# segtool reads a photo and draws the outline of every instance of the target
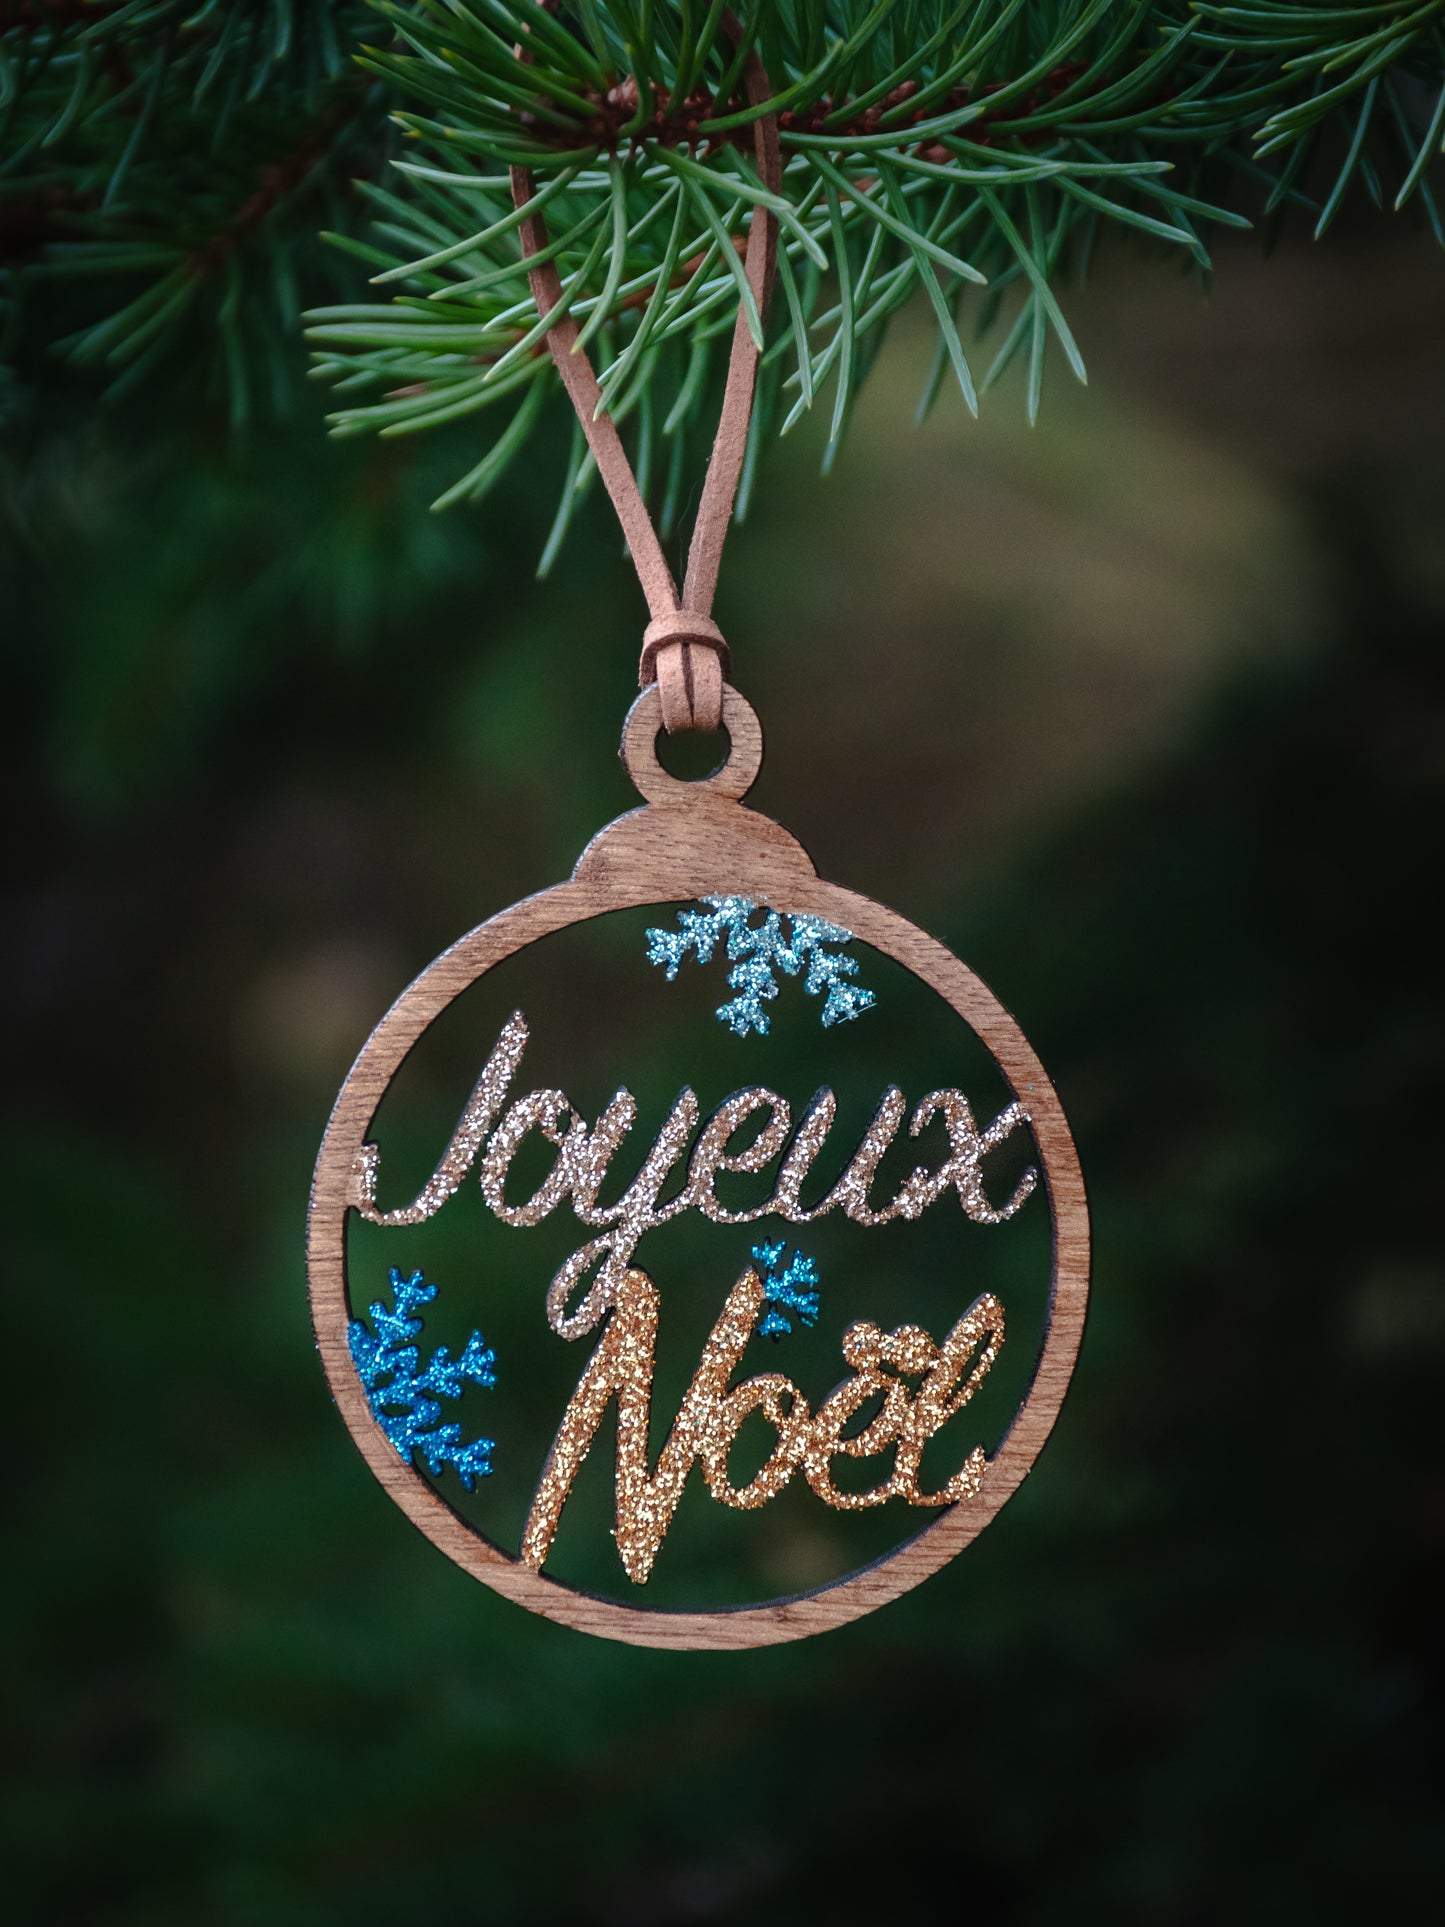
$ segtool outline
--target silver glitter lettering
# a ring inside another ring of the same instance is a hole
[[[486,1203],[502,1223],[529,1228],[541,1222],[571,1190],[573,1175],[566,1148],[570,1134],[568,1119],[582,1124],[564,1092],[543,1089],[514,1102],[492,1135],[479,1169],[480,1186]],[[508,1170],[525,1137],[534,1129],[559,1150],[551,1171],[531,1199],[522,1205],[508,1206],[504,1198]]]
[[[978,1131],[969,1102],[954,1088],[930,1093],[919,1102],[910,1125],[910,1135],[917,1137],[935,1114],[943,1114],[949,1138],[949,1155],[934,1173],[918,1167],[900,1190],[892,1210],[909,1221],[915,1219],[951,1186],[955,1187],[967,1217],[977,1223],[999,1224],[1012,1217],[1036,1188],[1037,1172],[1032,1166],[1026,1170],[1009,1202],[998,1210],[991,1207],[984,1190],[981,1163],[985,1154],[1006,1140],[1019,1125],[1029,1123],[1024,1107],[1016,1102],[1008,1106],[981,1135]]]
[[[524,1015],[518,1010],[506,1023],[434,1173],[410,1206],[382,1212],[375,1203],[380,1149],[373,1143],[364,1143],[357,1157],[350,1203],[368,1222],[384,1226],[411,1226],[432,1217],[459,1188],[500,1110],[527,1044],[528,1030]]]
[[[831,1089],[818,1090],[790,1141],[790,1105],[766,1087],[750,1087],[725,1099],[698,1132],[699,1103],[691,1089],[682,1091],[634,1180],[613,1204],[599,1204],[599,1195],[618,1150],[636,1122],[637,1102],[626,1088],[619,1089],[591,1130],[560,1089],[539,1090],[516,1100],[501,1114],[529,1035],[524,1015],[518,1010],[504,1027],[439,1164],[413,1204],[384,1212],[376,1204],[379,1150],[368,1142],[358,1154],[351,1202],[363,1218],[382,1226],[409,1226],[430,1218],[453,1195],[478,1157],[482,1197],[499,1220],[514,1227],[533,1227],[570,1197],[577,1221],[600,1232],[559,1267],[547,1292],[547,1317],[559,1335],[572,1340],[593,1330],[611,1307],[643,1234],[692,1208],[720,1224],[741,1225],[770,1215],[800,1225],[837,1210],[864,1227],[914,1219],[953,1188],[967,1217],[979,1224],[1000,1224],[1015,1215],[1037,1186],[1038,1170],[1028,1167],[1007,1203],[996,1209],[987,1198],[982,1171],[983,1158],[1030,1120],[1022,1104],[1012,1103],[981,1133],[965,1095],[953,1088],[931,1091],[914,1109],[908,1130],[915,1139],[936,1115],[944,1118],[949,1151],[937,1169],[915,1168],[890,1204],[876,1209],[869,1199],[881,1162],[897,1137],[908,1107],[902,1090],[890,1085],[843,1174],[815,1207],[803,1207],[800,1192],[832,1130],[838,1105]],[[535,1129],[557,1149],[552,1169],[530,1200],[509,1206],[504,1194],[510,1166],[528,1133]],[[761,1173],[781,1155],[782,1165],[770,1197],[755,1206],[731,1211],[718,1200],[714,1186],[719,1172]],[[731,1152],[728,1143],[751,1116],[767,1113],[751,1144]],[[664,1203],[661,1192],[681,1161],[687,1160],[686,1179]],[[566,1308],[589,1277],[575,1312]]]
[[[571,1175],[571,1188],[576,1216],[583,1224],[596,1225],[612,1222],[608,1209],[598,1207],[598,1195],[614,1156],[635,1122],[637,1105],[631,1093],[624,1087],[615,1094],[593,1130],[589,1132],[580,1120],[568,1136],[565,1151]]]
[[[548,1322],[559,1335],[572,1340],[592,1330],[607,1312],[628,1269],[632,1254],[642,1234],[690,1208],[686,1185],[664,1205],[657,1201],[670,1172],[685,1152],[698,1124],[699,1106],[694,1092],[683,1090],[636,1178],[616,1204],[596,1210],[591,1222],[611,1223],[615,1228],[579,1249],[556,1273],[548,1290],[546,1304]],[[566,1308],[573,1291],[596,1264],[597,1274],[574,1313],[569,1316]]]
[[[876,1211],[868,1204],[868,1196],[878,1165],[895,1138],[907,1109],[906,1098],[897,1086],[889,1086],[861,1144],[842,1176],[814,1215],[820,1216],[840,1205],[850,1219],[862,1225],[873,1226],[889,1222],[902,1214],[897,1203]]]
[[[711,1221],[726,1224],[749,1224],[774,1210],[771,1200],[737,1212],[724,1207],[715,1196],[715,1178],[718,1172],[757,1173],[777,1158],[787,1138],[792,1121],[787,1101],[762,1087],[753,1087],[734,1094],[715,1111],[700,1133],[690,1161],[687,1193],[690,1204]],[[730,1139],[754,1112],[767,1110],[771,1113],[751,1144],[732,1154],[725,1149]]]
[[[829,1207],[827,1198],[814,1210],[803,1210],[800,1201],[801,1187],[829,1134],[836,1115],[836,1098],[830,1089],[824,1088],[816,1094],[788,1149],[767,1214],[781,1216],[793,1223],[809,1223]]]

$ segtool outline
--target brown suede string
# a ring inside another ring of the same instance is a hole
[[[546,332],[547,343],[623,530],[650,612],[639,669],[640,687],[657,681],[666,730],[715,730],[720,724],[728,648],[711,615],[722,553],[743,467],[760,355],[741,305],[732,342],[722,407],[690,545],[683,589],[679,594],[616,427],[607,411],[598,412],[601,393],[587,353],[575,351],[579,325],[568,313]],[[743,267],[760,316],[766,317],[776,261],[777,219],[770,209],[756,207],[751,224]],[[772,193],[780,191],[781,166],[776,119],[764,114],[754,125],[755,156],[763,184]],[[547,259],[529,268],[529,282],[540,316],[556,311],[563,293],[556,262]],[[519,231],[523,256],[531,260],[548,246],[545,219],[539,212],[521,221]],[[757,106],[771,97],[770,83],[757,55],[749,55],[742,74],[748,101]],[[513,202],[519,210],[531,202],[536,190],[530,169],[510,168]],[[730,13],[723,23],[736,40],[741,30]]]

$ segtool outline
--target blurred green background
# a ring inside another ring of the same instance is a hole
[[[719,611],[770,750],[754,800],[802,838],[826,876],[880,897],[952,944],[1019,1014],[1062,1093],[1089,1177],[1098,1243],[1094,1306],[1074,1389],[1035,1475],[974,1548],[910,1598],[835,1635],[747,1656],[673,1656],[592,1642],[529,1617],[465,1578],[411,1528],[364,1469],[325,1393],[306,1318],[301,1235],[311,1164],[334,1093],[366,1031],[416,969],[482,916],[566,873],[587,837],[632,800],[614,754],[643,616],[613,526],[593,501],[547,585],[531,580],[555,503],[545,450],[477,515],[427,516],[463,445],[327,444],[316,416],[233,441],[205,408],[103,410],[59,379],[14,413],[3,473],[12,903],[4,954],[16,1057],[4,1150],[17,1498],[8,1584],[7,1896],[26,1921],[168,1923],[893,1921],[931,1909],[1018,1923],[1438,1919],[1439,1550],[1442,1531],[1439,948],[1427,935],[1441,842],[1445,285],[1424,240],[1371,220],[1320,248],[1224,246],[1210,299],[1161,270],[1109,260],[1069,312],[1091,362],[1087,392],[1053,376],[1034,432],[1015,393],[907,427],[927,344],[899,331],[828,482],[808,433],[773,450],[750,522],[731,541]]]

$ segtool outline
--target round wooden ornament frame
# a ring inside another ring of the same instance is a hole
[[[570,879],[500,912],[451,946],[405,990],[368,1039],[338,1097],[318,1156],[309,1214],[308,1265],[313,1324],[328,1383],[357,1447],[386,1491],[429,1539],[466,1571],[527,1609],[572,1628],[637,1645],[676,1649],[736,1649],[792,1641],[860,1618],[910,1589],[954,1558],[990,1522],[1026,1476],[1056,1421],[1081,1342],[1088,1290],[1089,1222],[1078,1156],[1057,1095],[1015,1019],[970,970],[943,945],[879,903],[820,879],[802,846],[777,824],[742,804],[762,761],[762,734],[754,711],[731,686],[724,689],[723,719],[730,753],[711,778],[686,783],[663,770],[655,754],[662,709],[655,684],[635,701],[625,727],[621,756],[646,804],[613,822],[587,846]],[[810,1592],[754,1605],[699,1611],[635,1607],[568,1587],[521,1564],[468,1523],[396,1452],[374,1419],[350,1355],[346,1233],[355,1166],[384,1092],[427,1028],[452,1001],[492,967],[549,933],[615,911],[717,895],[738,894],[783,910],[821,916],[901,963],[942,997],[988,1048],[1016,1097],[1024,1092],[1053,1219],[1053,1267],[1046,1324],[1033,1380],[974,1496],[947,1508],[878,1561]]]

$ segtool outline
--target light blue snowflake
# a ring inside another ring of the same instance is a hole
[[[756,1327],[758,1335],[779,1339],[792,1333],[794,1328],[789,1314],[795,1316],[801,1324],[810,1327],[816,1323],[819,1313],[818,1271],[815,1261],[797,1250],[784,1267],[786,1243],[781,1241],[765,1242],[752,1248],[752,1255],[764,1287],[764,1308]]]
[[[705,965],[725,936],[727,955],[733,966],[726,981],[739,994],[718,1008],[715,1015],[738,1035],[767,1034],[771,1023],[763,1005],[779,996],[777,972],[789,977],[804,974],[804,990],[812,996],[827,994],[820,1021],[827,1027],[854,1019],[876,1003],[874,992],[847,981],[857,975],[859,965],[854,957],[828,947],[852,942],[852,932],[803,912],[788,916],[789,934],[784,939],[782,915],[767,909],[760,924],[750,922],[759,905],[743,896],[705,897],[706,911],[679,911],[679,930],[648,929],[648,962],[665,966],[668,980],[674,981],[681,963],[691,954]]]
[[[488,1389],[496,1385],[495,1356],[478,1332],[473,1332],[460,1358],[452,1360],[445,1345],[433,1350],[425,1371],[419,1371],[419,1351],[413,1342],[420,1336],[424,1322],[412,1312],[437,1297],[437,1286],[427,1286],[419,1270],[406,1279],[396,1267],[390,1273],[393,1309],[377,1301],[367,1311],[372,1325],[354,1319],[347,1330],[351,1355],[368,1397],[371,1413],[401,1457],[409,1463],[419,1451],[433,1477],[449,1465],[456,1470],[466,1491],[474,1490],[477,1479],[491,1475],[494,1440],[480,1438],[463,1445],[459,1423],[438,1424],[442,1413],[440,1398],[459,1398],[468,1382]]]

